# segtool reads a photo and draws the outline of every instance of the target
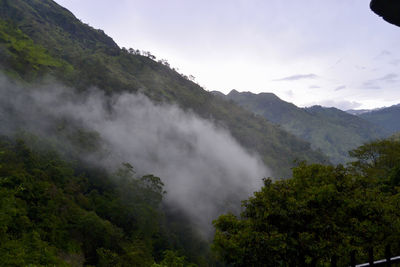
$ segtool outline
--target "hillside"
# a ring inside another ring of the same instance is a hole
[[[396,132],[400,131],[400,105],[395,105],[390,107],[377,109],[378,110],[374,110],[360,114],[359,117],[372,123],[384,129],[389,133],[392,134]]]
[[[163,184],[159,178],[152,175],[137,176],[129,165],[122,166],[118,171],[108,174],[108,170],[90,166],[81,161],[67,161],[62,159],[59,154],[36,139],[35,145],[42,147],[40,152],[32,150],[23,140],[13,140],[0,136],[0,143],[0,261],[3,266],[150,266],[157,261],[163,266],[169,266],[168,262],[181,262],[190,267],[188,260],[203,266],[207,252],[207,244],[197,235],[184,216],[176,212],[172,212],[160,204],[165,196]]]
[[[311,162],[322,162],[327,160],[321,153],[312,150],[310,145],[273,124],[232,103],[216,97],[174,70],[165,62],[157,62],[153,55],[132,49],[120,49],[103,31],[94,29],[78,20],[67,10],[50,0],[1,0],[0,4],[1,24],[2,69],[10,76],[28,82],[41,80],[50,74],[68,86],[84,91],[93,86],[98,87],[109,95],[121,92],[141,92],[155,101],[175,103],[185,110],[192,110],[203,118],[213,120],[216,124],[226,128],[246,149],[259,153],[264,161],[273,171],[276,176],[288,176],[295,160],[307,160]]]
[[[365,120],[334,108],[325,108],[318,106],[307,108],[301,108],[280,99],[275,95],[271,93],[265,93],[255,94],[248,92],[239,93],[233,89],[226,97],[258,115],[262,116],[268,120],[282,126],[286,130],[295,135],[311,143],[314,149],[319,149],[330,158],[333,163],[343,163],[349,160],[348,151],[355,148],[368,141],[384,136],[386,133],[371,123]]]

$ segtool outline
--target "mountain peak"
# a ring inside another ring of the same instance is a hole
[[[240,92],[235,89],[233,89],[226,95],[233,95],[240,94]]]
[[[375,124],[384,129],[385,129],[391,133],[394,133],[400,131],[400,125],[399,121],[400,113],[400,104],[396,104],[398,105],[393,105],[389,107],[380,108],[372,110],[367,110],[369,111],[358,115],[358,116]]]
[[[58,46],[64,41],[79,43],[80,47],[87,47],[92,49],[101,46],[111,49],[119,49],[118,45],[114,42],[112,38],[108,36],[101,30],[95,29],[77,19],[70,11],[50,0],[34,0],[30,1],[18,0],[6,0],[0,2],[0,12],[2,19],[6,19],[12,21],[35,41],[46,47],[54,46]]]

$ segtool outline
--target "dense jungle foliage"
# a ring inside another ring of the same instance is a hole
[[[366,144],[350,152],[356,160],[347,166],[328,166],[316,164],[309,165],[304,163],[293,169],[293,178],[279,181],[265,180],[263,188],[243,203],[244,210],[240,217],[228,214],[222,216],[213,223],[217,229],[213,246],[220,258],[234,266],[257,266],[261,262],[266,266],[330,266],[331,260],[336,257],[338,266],[350,266],[350,252],[355,250],[358,263],[368,262],[368,252],[373,248],[375,260],[385,258],[386,246],[391,245],[391,255],[400,255],[400,221],[400,141],[382,140]]]
[[[116,172],[110,174],[105,170],[76,161],[68,161],[61,159],[57,153],[48,148],[35,151],[21,140],[14,141],[8,138],[1,138],[0,143],[0,266],[48,266],[52,265],[63,266],[80,266],[85,265],[108,266],[170,266],[193,266],[189,262],[195,262],[201,266],[208,262],[212,262],[207,253],[207,246],[188,224],[183,217],[172,213],[162,203],[164,193],[162,180],[152,175],[137,177],[131,165],[126,163]]]

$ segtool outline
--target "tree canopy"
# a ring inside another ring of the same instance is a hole
[[[191,262],[202,263],[207,256],[202,249],[202,240],[193,231],[180,229],[186,222],[170,215],[162,204],[164,193],[162,179],[152,175],[137,176],[130,164],[124,164],[118,171],[111,173],[105,170],[76,161],[63,159],[51,149],[45,148],[40,152],[34,150],[23,141],[0,137],[0,263],[5,266],[25,266],[30,265],[39,266],[80,266],[85,265],[108,266],[150,266],[158,262],[162,264],[166,262],[181,262],[186,266]],[[174,228],[169,226],[173,224],[178,225]]]
[[[399,208],[400,192],[399,182],[400,142],[387,140],[382,140],[363,145],[349,154],[357,159],[348,166],[327,166],[316,164],[308,165],[304,163],[293,169],[293,179],[274,181],[265,178],[263,188],[243,203],[244,210],[239,217],[232,214],[227,214],[214,221],[216,230],[213,248],[222,260],[235,266],[256,266],[262,263],[266,266],[300,266],[304,265],[319,266],[328,265],[333,257],[337,257],[339,266],[349,265],[350,251],[356,251],[358,262],[366,262],[369,249],[374,249],[376,257],[384,258],[385,247],[392,243],[392,252],[400,253],[400,249],[397,243],[400,237],[400,212]]]

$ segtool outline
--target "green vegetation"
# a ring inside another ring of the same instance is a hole
[[[214,222],[216,232],[213,247],[221,259],[234,266],[255,266],[261,262],[266,266],[303,266],[307,264],[311,266],[329,266],[330,260],[336,255],[339,267],[349,265],[350,251],[356,251],[358,262],[368,262],[368,249],[373,249],[377,258],[384,258],[385,245],[392,245],[392,253],[399,254],[400,250],[398,242],[400,235],[400,211],[398,207],[400,196],[400,142],[384,140],[366,144],[351,152],[351,156],[358,159],[345,168],[341,164],[336,167],[315,164],[309,165],[303,163],[293,169],[293,178],[281,181],[265,180],[263,188],[247,201],[243,202],[244,210],[239,218],[231,214],[224,215]]]
[[[157,261],[163,266],[188,266],[187,258],[201,265],[205,260],[207,250],[201,247],[203,243],[193,232],[180,230],[187,223],[178,218],[172,218],[161,205],[164,192],[160,178],[150,175],[137,177],[129,163],[122,166],[120,170],[113,174],[107,174],[107,171],[81,164],[77,161],[64,161],[57,154],[48,149],[42,150],[47,152],[35,152],[22,141],[13,141],[3,138],[0,143],[0,261],[3,266],[49,265],[66,266],[92,265],[101,266],[150,266]],[[170,228],[168,224],[177,224],[177,228]],[[169,265],[170,261],[185,264]],[[167,224],[165,216],[169,216]]]
[[[322,151],[334,164],[349,162],[348,151],[357,147],[364,143],[387,135],[386,131],[363,119],[334,108],[325,108],[318,106],[307,108],[300,108],[290,103],[283,101],[271,93],[267,93],[253,94],[249,92],[240,93],[234,90],[226,96],[222,95],[222,97],[229,99],[258,115],[262,116],[268,120],[281,126],[287,131],[306,141],[311,142],[312,148]]]
[[[37,45],[26,35],[20,30],[3,21],[0,20],[0,43],[2,47],[0,51],[0,58],[1,67],[10,75],[19,78],[23,78],[26,80],[34,80],[39,76],[50,72],[54,69],[58,68],[62,71],[67,72],[71,71],[72,67],[64,61],[59,59],[56,59],[49,55],[46,49],[39,45]]]

